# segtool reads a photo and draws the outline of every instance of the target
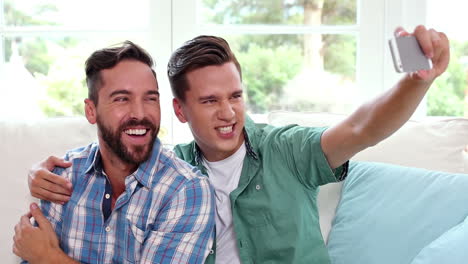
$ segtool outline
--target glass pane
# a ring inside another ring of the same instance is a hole
[[[355,92],[356,52],[356,39],[354,35],[328,35],[313,34],[309,35],[259,35],[225,36],[232,47],[242,67],[243,81],[246,88],[246,101],[250,113],[264,113],[274,110],[309,111],[327,111],[339,113],[349,113],[352,109],[352,96]]]
[[[468,117],[468,36],[465,24],[459,22],[464,20],[466,13],[465,8],[468,8],[468,2],[455,0],[448,0],[444,1],[434,0],[428,0],[428,25],[446,33],[450,41],[450,47],[451,57],[449,66],[446,72],[435,81],[435,83],[428,92],[427,101],[427,114],[431,116],[463,116]]]
[[[148,47],[148,40],[142,35],[118,36],[95,36],[91,35],[86,37],[55,36],[43,37],[27,37],[5,38],[5,55],[6,63],[0,65],[0,91],[7,99],[0,106],[0,117],[5,118],[27,118],[83,115],[83,99],[87,97],[87,90],[85,82],[84,61],[95,50],[121,42],[128,38],[143,47]]]
[[[356,0],[265,0],[261,1],[255,0],[198,0],[199,7],[199,22],[203,24],[284,24],[307,25],[351,25],[356,24]]]
[[[149,23],[149,0],[136,0],[132,1],[118,0],[88,0],[72,1],[50,0],[5,0],[5,21],[8,26],[16,26],[51,25],[84,28],[111,28],[122,29],[140,27],[147,27]]]

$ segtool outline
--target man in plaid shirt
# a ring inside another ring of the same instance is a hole
[[[214,214],[214,203],[213,194],[207,178],[196,169],[176,157],[174,153],[163,148],[157,137],[160,121],[160,110],[158,86],[151,57],[138,46],[126,41],[122,46],[104,49],[94,52],[86,62],[86,70],[89,98],[85,100],[85,113],[88,121],[98,126],[98,142],[68,152],[64,158],[72,164],[69,168],[56,168],[54,172],[61,175],[73,184],[74,191],[69,202],[60,204],[42,201],[40,210],[36,203],[31,204],[29,213],[21,218],[20,222],[16,225],[13,250],[15,254],[32,263],[203,263],[210,250],[213,240]],[[31,217],[35,218],[37,225],[33,226],[30,222]]]

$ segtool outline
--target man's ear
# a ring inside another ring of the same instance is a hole
[[[87,98],[87,99],[84,100],[85,106],[85,114],[87,119],[90,124],[95,124],[97,119],[97,112],[96,107],[93,101]]]
[[[185,123],[187,122],[187,120],[185,116],[182,108],[182,104],[183,104],[179,99],[175,98],[173,98],[173,107],[175,115],[176,115],[180,122]]]

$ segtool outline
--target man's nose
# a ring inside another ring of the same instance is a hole
[[[229,121],[233,119],[235,115],[234,106],[229,102],[221,102],[220,107],[218,111],[218,118],[220,119]]]
[[[144,118],[145,114],[145,112],[144,105],[140,103],[134,102],[131,106],[130,117],[140,120]]]

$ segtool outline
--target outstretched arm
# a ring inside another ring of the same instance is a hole
[[[401,127],[411,116],[426,93],[435,78],[442,74],[447,68],[449,60],[449,43],[445,34],[432,29],[428,30],[423,26],[418,26],[413,33],[416,37],[426,56],[432,60],[433,69],[425,71],[420,71],[406,75],[391,89],[367,104],[363,105],[349,117],[340,123],[326,130],[323,135],[321,141],[322,148],[331,167],[336,168],[348,160],[358,152],[368,147],[376,144],[389,136]],[[394,34],[398,36],[409,34],[401,28],[397,28]]]

